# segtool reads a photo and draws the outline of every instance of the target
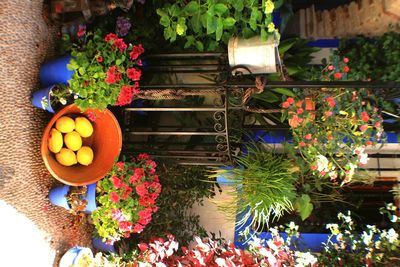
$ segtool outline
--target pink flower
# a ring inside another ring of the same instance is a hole
[[[304,109],[302,108],[298,108],[296,112],[298,114],[302,114],[304,111]]]
[[[315,171],[317,168],[317,166],[315,165],[311,165],[310,168],[310,170]]]
[[[111,192],[110,194],[110,198],[111,202],[115,203],[116,205],[119,201],[119,197],[117,193],[115,192]]]
[[[112,218],[113,219],[119,222],[124,221],[126,221],[126,219],[122,212],[120,211],[122,210],[117,209],[113,209],[112,212],[111,216]]]
[[[299,143],[300,147],[302,147],[306,146],[306,143],[302,141],[300,142]]]
[[[326,101],[330,107],[334,107],[336,104],[336,102],[332,96],[331,96],[327,98],[326,97]]]
[[[336,68],[332,65],[329,65],[328,68],[329,71],[331,71],[335,69]]]
[[[282,103],[282,107],[285,108],[285,109],[290,107],[290,103],[286,101]]]
[[[122,184],[121,179],[116,176],[112,176],[111,180],[112,179],[113,186],[117,189],[122,188]]]
[[[374,125],[375,128],[379,128],[381,125],[381,123],[379,122],[375,122]]]
[[[120,170],[123,170],[124,168],[124,163],[125,162],[121,161],[116,163],[116,167]]]
[[[288,97],[290,98],[286,98],[288,99],[286,100],[289,104],[293,104],[294,103],[294,99],[292,97]]]
[[[350,60],[346,57],[342,59],[344,60],[343,61],[344,63],[348,63],[349,61]]]
[[[333,115],[333,112],[331,111],[325,111],[324,114],[326,117],[329,117]]]
[[[297,115],[293,115],[293,116],[289,121],[289,125],[294,128],[298,127],[303,121],[303,119],[298,117]]]
[[[130,232],[132,230],[132,226],[133,226],[131,222],[127,221],[123,221],[119,222],[119,228],[120,230]]]
[[[312,135],[310,133],[306,135],[303,137],[307,140],[311,140],[312,139]]]
[[[367,131],[368,125],[365,124],[360,126],[360,129],[363,133],[366,129]]]
[[[138,155],[137,158],[139,160],[146,160],[150,159],[150,156],[146,153],[142,153]]]

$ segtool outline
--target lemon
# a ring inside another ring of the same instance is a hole
[[[91,136],[93,132],[93,127],[91,123],[87,118],[83,117],[77,117],[75,120],[75,129],[82,137],[86,138]]]
[[[75,153],[71,150],[67,148],[62,148],[59,153],[56,154],[56,160],[62,165],[67,166],[71,166],[77,163],[77,161]]]
[[[65,116],[63,116],[56,120],[56,126],[57,130],[58,130],[62,133],[68,133],[73,131],[75,127],[75,123],[73,119],[69,117]]]
[[[57,129],[53,128],[52,128],[49,135],[48,142],[48,147],[51,152],[56,153],[60,152],[60,151],[63,146],[63,139],[62,135]]]
[[[82,139],[78,132],[74,131],[71,132],[64,135],[64,142],[67,148],[72,149],[70,150],[75,151],[79,150],[82,146]]]
[[[94,156],[93,151],[90,147],[86,146],[83,146],[82,148],[77,151],[77,159],[78,163],[79,163],[86,166],[90,165],[92,163],[93,159]]]

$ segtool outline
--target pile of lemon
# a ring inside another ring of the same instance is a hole
[[[61,165],[68,166],[74,165],[78,163],[82,165],[87,166],[92,163],[94,155],[93,150],[88,146],[82,146],[82,138],[89,138],[93,133],[93,127],[90,121],[86,118],[81,116],[75,118],[75,120],[67,116],[62,116],[55,122],[55,128],[52,128],[48,139],[48,147],[51,152],[55,153],[55,158]]]

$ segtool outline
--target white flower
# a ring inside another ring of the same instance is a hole
[[[292,230],[296,230],[297,231],[299,227],[299,226],[294,223],[292,220],[289,224],[289,229]]]
[[[269,231],[271,232],[272,236],[278,236],[279,235],[278,230],[279,229],[274,228],[270,228]]]
[[[362,234],[362,238],[365,245],[368,246],[370,245],[368,244],[370,244],[372,240],[373,234],[371,233],[368,234],[364,231]]]
[[[296,264],[295,267],[305,267],[312,266],[317,262],[317,258],[313,256],[310,252],[306,252],[295,251],[296,260]]]
[[[353,154],[354,154],[358,155],[363,153],[365,150],[365,146],[360,146],[362,147],[357,147],[353,150]]]
[[[47,96],[43,96],[41,100],[41,105],[43,110],[44,109],[45,110],[48,106],[49,108],[49,103],[46,97]]]
[[[363,165],[364,165],[368,163],[369,157],[368,159],[368,154],[366,153],[361,153],[358,155],[359,163]]]
[[[397,233],[396,232],[392,227],[391,229],[389,229],[387,238],[389,243],[393,243],[392,244],[396,242],[394,241],[398,241],[399,234]]]
[[[74,99],[78,99],[79,95],[78,97],[78,94],[75,94],[74,97]]]
[[[326,227],[326,229],[330,229],[332,234],[336,235],[340,233],[338,232],[340,232],[338,228],[339,228],[338,224],[327,224]]]
[[[328,168],[329,161],[326,157],[322,155],[318,155],[317,158],[317,170],[320,172],[329,172],[329,166]]]

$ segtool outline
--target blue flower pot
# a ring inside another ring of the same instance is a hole
[[[42,65],[40,69],[40,80],[42,84],[42,85],[47,86],[59,83],[63,84],[67,84],[70,79],[71,79],[73,74],[75,72],[67,69],[67,65],[72,57],[69,55],[66,56],[50,61]]]
[[[70,187],[71,186],[65,185],[57,187],[56,187],[50,190],[49,195],[49,199],[52,204],[58,206],[62,207],[66,209],[70,209],[66,196],[69,191]],[[96,183],[94,183],[87,186],[87,195],[85,199],[88,201],[85,211],[86,214],[91,214],[97,208],[96,203],[95,195],[96,191]]]
[[[90,255],[88,256],[93,257],[93,254],[90,248],[76,246],[68,250],[63,256],[60,260],[59,265],[59,267],[66,267],[75,266],[76,263],[77,265],[79,260],[82,256],[86,255]]]
[[[115,253],[115,249],[113,245],[105,244],[107,243],[103,242],[101,238],[92,238],[92,243],[93,247],[101,251],[106,252],[111,252]]]
[[[52,113],[56,113],[55,112],[51,105],[50,96],[51,91],[54,87],[54,85],[51,85],[47,87],[39,90],[33,93],[31,97],[31,101],[34,107],[40,108]]]

